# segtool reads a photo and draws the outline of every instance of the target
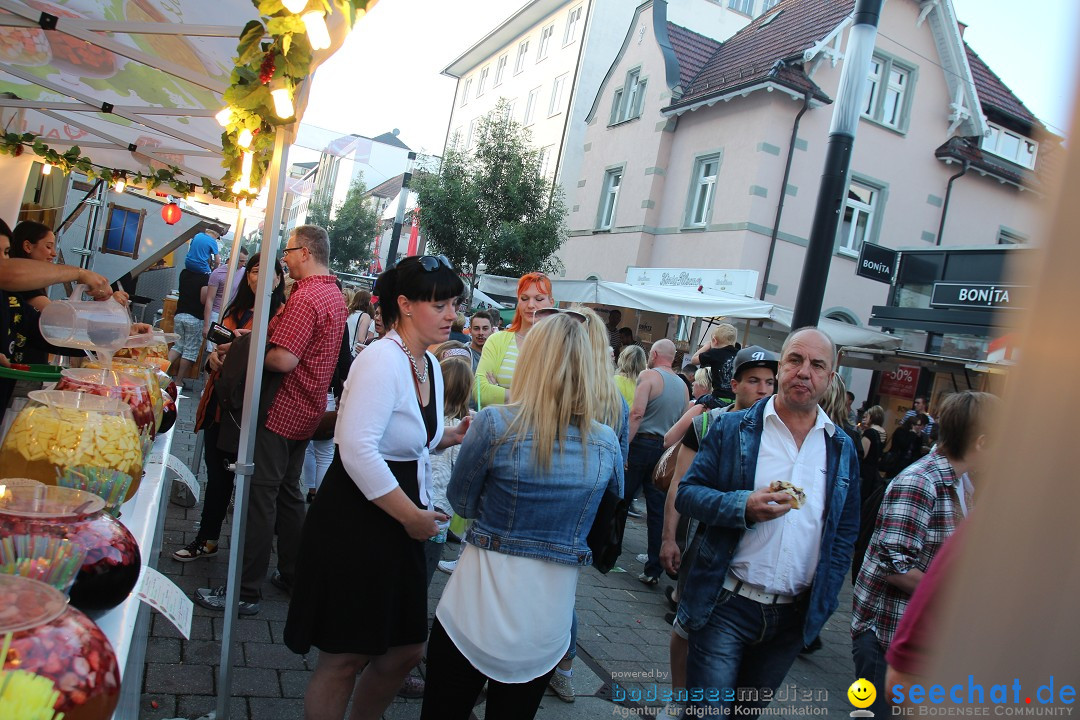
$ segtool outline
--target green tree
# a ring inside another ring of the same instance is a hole
[[[562,266],[554,254],[566,239],[566,210],[560,189],[541,175],[541,152],[530,147],[529,131],[508,118],[506,103],[501,99],[495,109],[480,119],[476,132],[476,146],[471,152],[448,147],[439,174],[419,172],[412,185],[418,194],[421,229],[431,247],[444,255],[469,278],[471,291],[479,280],[478,271],[482,265],[487,273],[516,276],[532,271],[558,272]]]
[[[363,198],[366,188],[361,175],[352,184],[344,200],[336,209],[332,209],[329,201],[313,200],[308,206],[305,224],[321,226],[328,231],[330,243],[330,268],[336,271],[354,273],[366,268],[372,256],[372,246],[380,219],[373,206]]]

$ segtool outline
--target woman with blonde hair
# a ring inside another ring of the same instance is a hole
[[[623,348],[618,357],[616,373],[614,377],[616,385],[629,406],[632,406],[638,377],[647,367],[647,358],[643,349],[635,344]]]
[[[536,322],[525,342],[514,373],[509,405],[486,407],[477,414],[462,446],[446,495],[457,514],[476,520],[464,539],[468,543],[441,597],[428,647],[427,683],[421,720],[464,720],[469,717],[481,689],[487,681],[487,717],[533,718],[555,667],[569,647],[578,571],[593,559],[586,540],[604,491],[623,492],[623,464],[615,431],[600,423],[604,410],[595,386],[596,356],[581,313],[557,312]]]
[[[554,306],[551,281],[543,272],[530,272],[519,278],[517,289],[517,304],[513,320],[506,330],[494,333],[487,338],[475,373],[477,388],[478,408],[507,402],[516,364],[519,358],[519,350],[535,322],[534,315],[538,310]]]

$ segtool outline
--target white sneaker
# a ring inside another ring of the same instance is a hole
[[[636,556],[636,560],[644,565],[648,561],[648,557],[647,553],[641,553]]]
[[[566,676],[561,674],[556,670],[551,676],[549,680],[549,686],[562,701],[572,704],[575,700],[575,693],[572,682],[572,676]]]
[[[456,558],[455,560],[445,561],[439,561],[437,566],[438,570],[443,572],[447,574],[452,574],[456,568],[457,562]]]

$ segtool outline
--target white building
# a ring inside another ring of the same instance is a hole
[[[542,172],[562,186],[568,203],[575,193],[566,183],[577,182],[584,153],[585,119],[592,101],[617,55],[635,14],[635,4],[629,0],[531,0],[444,68],[443,74],[458,80],[446,142],[447,146],[472,147],[478,119],[493,109],[501,97],[509,101],[511,117],[531,130],[533,145],[543,152]],[[777,0],[672,0],[668,15],[674,21],[715,38],[726,38],[742,28],[758,13],[774,4]],[[633,116],[649,77],[625,77],[624,104],[628,118]]]
[[[369,189],[408,170],[410,148],[398,138],[396,129],[373,138],[369,138],[355,134],[336,137],[321,145],[321,151],[314,177],[311,202],[330,201],[331,211],[343,203],[353,182],[362,176],[365,186]],[[308,147],[313,147],[309,138],[304,144]]]

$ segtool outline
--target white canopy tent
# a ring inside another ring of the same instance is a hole
[[[705,318],[722,317],[747,320],[769,320],[785,327],[791,328],[792,310],[775,304],[737,295],[715,291],[698,292],[685,288],[640,286],[617,282],[593,280],[566,280],[552,279],[553,293],[557,301],[607,305],[675,315]],[[901,340],[891,335],[822,317],[818,326],[830,335],[838,346],[846,345],[873,348],[895,348],[900,346]],[[517,279],[483,274],[479,287],[490,294],[513,297],[516,293]]]
[[[61,8],[30,0],[0,0],[0,113],[6,133],[34,133],[48,147],[62,154],[77,144],[83,156],[101,168],[149,174],[175,166],[182,172],[178,180],[200,186],[204,177],[217,186],[224,175],[222,129],[214,117],[226,104],[223,97],[230,84],[241,34],[247,24],[261,16],[252,0],[68,0]],[[223,633],[216,716],[226,720],[230,712],[233,642],[247,505],[261,383],[248,383],[242,417],[230,554],[228,605]],[[295,89],[292,123],[276,126],[273,155],[266,175],[270,183],[260,249],[265,257],[275,257],[283,201],[287,148],[298,130],[314,70],[340,47],[351,25],[336,2],[326,17],[330,46],[314,52],[305,81]],[[262,273],[258,285],[251,345],[265,346],[272,273]],[[31,164],[24,158],[0,157],[7,184],[23,187]],[[262,377],[264,354],[251,352],[247,377]],[[227,285],[234,272],[244,219],[238,219]],[[0,211],[15,219],[10,206],[15,197],[5,193]],[[116,717],[134,717],[138,708],[122,706]]]

